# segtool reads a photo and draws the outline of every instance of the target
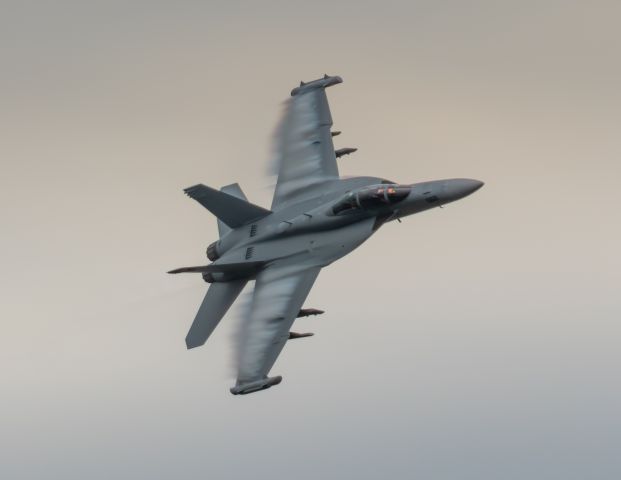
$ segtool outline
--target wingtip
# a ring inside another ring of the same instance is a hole
[[[330,86],[338,84],[343,82],[342,77],[338,76],[330,76],[325,73],[322,78],[315,80],[307,82],[300,82],[300,86],[295,88],[291,92],[291,96],[295,96],[301,93],[318,88],[326,88]]]
[[[238,384],[230,389],[230,392],[234,395],[243,395],[259,391],[265,390],[275,385],[280,384],[282,380],[282,376],[275,376],[262,379],[256,381],[243,384]]]
[[[189,350],[199,347],[203,346],[206,342],[206,338],[204,339],[200,336],[194,336],[190,331],[186,337],[185,336],[185,341],[186,349]]]
[[[184,192],[187,193],[192,190],[202,186],[202,184],[197,184],[190,186],[183,189]]]
[[[210,188],[201,183],[200,183],[184,188],[183,191],[184,193],[191,198],[195,198],[195,194],[199,194],[200,196],[201,191]]]

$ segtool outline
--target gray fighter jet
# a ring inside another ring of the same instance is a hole
[[[452,179],[403,184],[376,177],[339,178],[337,157],[355,152],[352,148],[334,149],[332,137],[341,133],[331,131],[332,121],[325,88],[343,82],[339,76],[326,76],[292,89],[277,136],[278,178],[270,210],[249,203],[237,182],[218,190],[199,184],[185,189],[185,193],[217,217],[220,239],[207,247],[208,265],[175,269],[168,273],[198,272],[210,285],[186,338],[187,349],[203,345],[248,282],[255,281],[248,321],[240,337],[236,385],[229,390],[234,394],[245,394],[266,389],[281,382],[282,376],[267,377],[287,340],[313,335],[290,332],[290,328],[297,317],[324,313],[315,309],[303,309],[303,304],[321,269],[349,253],[362,244],[385,223],[460,199],[481,188],[483,182],[470,179]]]

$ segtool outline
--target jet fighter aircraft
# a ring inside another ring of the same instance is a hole
[[[290,332],[290,328],[297,317],[324,313],[319,310],[301,308],[321,269],[349,253],[362,244],[385,223],[458,200],[480,189],[484,182],[470,179],[452,179],[403,184],[376,177],[339,178],[337,158],[356,151],[352,148],[334,149],[333,141],[332,120],[325,89],[343,82],[340,77],[326,75],[320,79],[304,83],[293,89],[277,133],[278,177],[270,210],[249,203],[237,182],[217,190],[201,184],[184,189],[185,193],[217,217],[220,238],[207,247],[207,257],[213,263],[203,266],[178,268],[168,273],[198,272],[210,285],[186,338],[187,349],[203,345],[248,282],[254,280],[255,284],[250,307],[250,316],[240,341],[236,385],[229,390],[236,395],[260,391],[280,383],[283,377],[268,375],[287,340],[313,335]]]

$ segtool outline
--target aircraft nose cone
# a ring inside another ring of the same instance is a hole
[[[484,182],[473,179],[454,179],[445,181],[444,188],[444,193],[445,201],[448,202],[454,201],[465,197],[473,193],[479,189],[484,185]]]

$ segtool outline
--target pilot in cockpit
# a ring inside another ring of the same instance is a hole
[[[333,206],[332,213],[337,215],[358,210],[373,210],[394,204],[406,198],[410,192],[410,187],[401,185],[388,185],[382,184],[362,188],[362,189],[352,192],[348,192],[342,199]]]

